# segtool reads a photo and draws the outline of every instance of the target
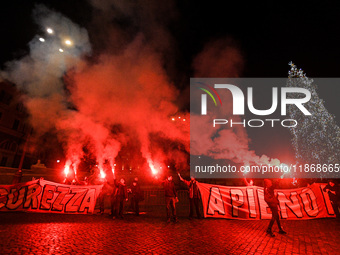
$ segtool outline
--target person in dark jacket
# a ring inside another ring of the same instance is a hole
[[[176,214],[176,201],[178,201],[177,195],[177,191],[176,191],[172,176],[168,176],[167,179],[162,182],[164,188],[166,205],[167,217],[167,222],[169,223],[171,220],[170,209],[172,210],[172,214],[175,222],[179,222],[178,221]]]
[[[139,203],[141,196],[141,191],[139,183],[137,178],[134,178],[136,179],[132,182],[131,189],[131,206],[133,210],[138,217],[139,214]]]
[[[193,218],[194,208],[195,207],[197,218],[200,219],[201,217],[199,205],[200,201],[200,194],[196,179],[192,176],[190,181],[184,180],[181,176],[179,172],[178,175],[181,181],[182,181],[186,184],[189,189],[189,193],[190,209],[189,218]]]
[[[113,191],[112,187],[109,184],[105,178],[101,183],[103,186],[98,198],[99,202],[100,209],[99,214],[104,214],[105,204],[105,199],[108,195],[110,197],[110,201],[112,199],[112,195]],[[112,200],[111,203],[111,214],[113,214],[112,205]]]
[[[279,233],[282,234],[286,234],[281,225],[278,212],[278,208],[279,202],[277,198],[274,193],[275,184],[274,186],[272,182],[272,181],[268,179],[265,179],[264,182],[264,198],[266,202],[271,210],[272,214],[272,216],[271,220],[267,229],[267,232],[270,236],[275,237],[275,236],[272,231],[272,227],[275,221],[276,221],[279,229]]]
[[[115,219],[117,217],[123,218],[124,208],[125,201],[128,201],[127,186],[124,178],[121,178],[119,182],[116,181],[116,178],[114,174],[114,184],[110,186],[114,186],[116,189],[115,188],[114,198],[113,219]]]
[[[340,219],[339,204],[340,206],[340,188],[333,180],[329,180],[328,184],[323,188],[323,191],[328,193],[329,198],[331,202],[333,209],[337,219]]]

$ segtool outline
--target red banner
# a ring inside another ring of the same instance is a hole
[[[93,213],[97,198],[103,185],[86,186],[70,185],[66,185],[43,180],[36,180],[30,182],[11,185],[0,186],[0,211],[22,211],[46,213],[65,213],[80,214]]]
[[[232,187],[199,183],[198,185],[202,198],[204,217],[224,218],[233,219],[271,219],[271,211],[264,199],[264,188],[255,186],[239,187]],[[308,187],[292,189],[276,189],[275,193],[279,201],[279,214],[282,219],[310,219],[330,217],[335,217],[334,211],[328,195],[323,189],[327,184],[314,184]]]

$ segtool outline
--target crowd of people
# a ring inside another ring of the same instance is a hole
[[[118,182],[114,174],[113,184],[104,179],[103,184],[102,192],[100,194],[98,198],[100,209],[99,214],[103,214],[105,206],[104,203],[106,197],[110,197],[109,198],[111,205],[111,215],[113,219],[120,218],[124,218],[124,212],[125,204],[128,200],[129,194],[131,194],[130,199],[132,209],[137,217],[139,214],[139,202],[144,199],[143,193],[140,188],[137,176],[133,181],[129,188],[128,187],[124,178],[120,178]]]
[[[133,212],[137,217],[140,213],[139,208],[139,203],[144,200],[144,192],[142,191],[137,176],[132,182],[130,186],[128,187],[124,178],[120,178],[118,182],[114,174],[113,182],[109,182],[104,178],[102,183],[103,187],[101,192],[98,198],[99,208],[98,214],[104,214],[105,203],[106,199],[110,201],[111,209],[111,215],[113,219],[124,217],[124,213],[125,203],[130,199],[130,205]],[[169,175],[166,179],[160,182],[162,185],[164,190],[167,218],[167,222],[171,222],[171,220],[178,222],[176,211],[176,203],[179,201],[172,175]],[[180,179],[189,189],[189,202],[190,210],[189,217],[193,219],[195,211],[198,219],[201,219],[200,206],[200,192],[196,181],[194,177],[191,177],[190,181],[183,179],[179,173],[178,175]]]

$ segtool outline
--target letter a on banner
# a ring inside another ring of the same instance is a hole
[[[207,213],[211,215],[214,215],[215,213],[216,212],[221,215],[225,215],[225,211],[224,204],[223,202],[221,193],[219,188],[217,187],[211,187],[210,192],[210,196],[208,202],[208,208]]]
[[[230,189],[230,193],[232,208],[232,216],[234,217],[238,217],[239,215],[239,207],[241,207],[244,203],[244,197],[243,193],[241,189]]]

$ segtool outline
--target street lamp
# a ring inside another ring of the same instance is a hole
[[[46,29],[47,33],[52,34],[55,32],[50,28],[48,28]]]

